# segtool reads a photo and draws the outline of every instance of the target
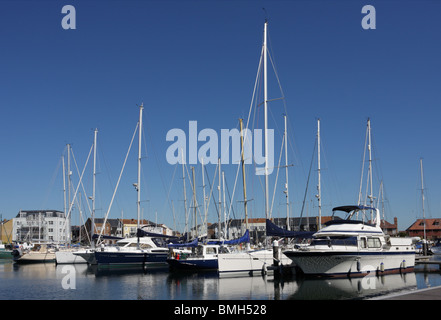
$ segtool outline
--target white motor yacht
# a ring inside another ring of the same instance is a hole
[[[415,247],[411,238],[396,238],[385,235],[380,227],[380,214],[378,209],[362,206],[342,206],[333,209],[333,220],[327,222],[325,227],[314,234],[310,245],[294,250],[283,251],[285,255],[293,261],[298,268],[306,275],[329,276],[363,276],[373,272],[381,274],[413,271],[415,264]],[[347,216],[343,219],[337,219],[335,213],[344,211]],[[365,214],[372,212],[371,218],[368,222]],[[362,220],[355,220],[361,214]]]

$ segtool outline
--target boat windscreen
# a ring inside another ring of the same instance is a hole
[[[312,240],[311,245],[318,245],[337,246],[358,246],[357,237],[327,237],[326,239],[322,238],[319,238]]]

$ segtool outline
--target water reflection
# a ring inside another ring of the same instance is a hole
[[[298,289],[288,299],[315,299],[325,300],[328,299],[359,299],[377,296],[389,293],[413,289],[417,288],[417,283],[415,273],[406,273],[404,274],[395,274],[379,276],[370,276],[362,278],[323,279],[304,279],[299,281]]]
[[[441,272],[426,272],[421,268],[414,273],[399,274],[361,278],[325,279],[313,279],[297,276],[287,277],[280,279],[270,275],[266,276],[219,278],[215,272],[193,273],[170,273],[167,267],[143,269],[102,269],[84,264],[72,265],[39,264],[29,265],[18,265],[11,263],[1,263],[0,268],[0,299],[87,299],[102,300],[106,299],[119,300],[234,300],[272,300],[363,299],[396,292],[441,285]],[[62,285],[69,273],[74,276],[75,288],[70,290],[64,289]]]

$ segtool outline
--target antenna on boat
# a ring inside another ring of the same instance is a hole
[[[269,22],[268,21],[268,17],[267,12],[265,8],[262,8],[263,12],[264,10],[265,16],[265,23]]]

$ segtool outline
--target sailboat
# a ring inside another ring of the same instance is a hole
[[[279,254],[274,252],[272,248],[267,248],[255,250],[251,250],[248,243],[246,250],[228,253],[220,253],[218,256],[218,268],[219,276],[231,275],[241,273],[251,274],[265,270],[267,266],[273,265],[275,257],[278,257],[277,262],[281,265],[287,265],[291,264],[291,260],[282,253]],[[267,141],[268,131],[267,125],[268,121],[267,116],[267,106],[268,102],[267,93],[267,33],[268,21],[265,20],[261,62],[263,58],[263,72],[264,76],[263,80],[264,90],[263,89],[264,97],[264,124],[265,146],[265,203],[265,215],[268,221],[269,216],[268,168],[268,145]],[[244,187],[245,209],[246,210],[246,190]],[[248,216],[244,219],[247,226],[248,224]]]
[[[196,233],[196,237],[192,242],[184,243],[169,244],[170,253],[167,262],[169,265],[171,271],[183,270],[192,271],[218,271],[218,255],[221,253],[229,253],[230,251],[229,247],[235,245],[243,243],[249,243],[250,239],[249,232],[247,229],[243,236],[239,238],[230,240],[218,239],[220,240],[204,240],[199,243],[199,238]],[[194,168],[192,168],[193,176],[193,193],[194,209],[197,206],[196,199],[194,172]],[[220,164],[220,159],[218,164],[219,174],[219,194],[221,193]],[[205,218],[207,215],[207,208],[205,204],[205,190],[204,193],[204,206]],[[204,171],[202,168],[202,177],[203,185],[205,185],[204,175]],[[221,227],[219,214],[219,232]],[[197,230],[197,224],[195,218],[195,230]],[[222,175],[223,179],[221,179],[225,182],[224,175]],[[202,167],[203,165],[203,158],[202,160]],[[220,211],[221,204],[219,208]],[[220,195],[219,200],[221,199]]]
[[[50,247],[46,244],[37,244],[32,247],[33,248],[28,250],[14,249],[12,253],[14,262],[19,264],[38,263],[55,262],[55,248]]]
[[[144,266],[155,265],[167,265],[166,261],[169,250],[169,248],[157,246],[155,242],[148,238],[163,237],[165,236],[153,234],[143,231],[140,227],[140,205],[141,201],[140,197],[141,185],[141,150],[142,124],[143,104],[141,104],[139,110],[138,143],[138,179],[136,184],[134,184],[137,194],[137,213],[138,217],[137,234],[137,240],[136,247],[126,246],[122,247],[106,248],[95,250],[94,255],[96,262],[99,266],[125,266],[140,265]],[[140,237],[146,236],[148,243],[141,245]]]
[[[86,252],[88,251],[87,247],[86,249],[71,247],[67,247],[59,249],[55,252],[56,262],[58,264],[83,264],[88,263],[87,258],[88,257],[84,257],[80,254],[74,254],[77,252]],[[94,152],[93,163],[93,184],[92,207],[92,221],[94,220],[95,206],[95,189],[96,167],[96,155],[97,137],[98,131],[96,128],[94,131],[93,154]],[[69,176],[68,183],[70,188],[70,178],[69,157],[68,160],[68,170]],[[70,148],[68,144],[68,156],[70,156]],[[64,167],[64,158],[63,160],[63,169]],[[64,174],[63,177],[64,180]]]

